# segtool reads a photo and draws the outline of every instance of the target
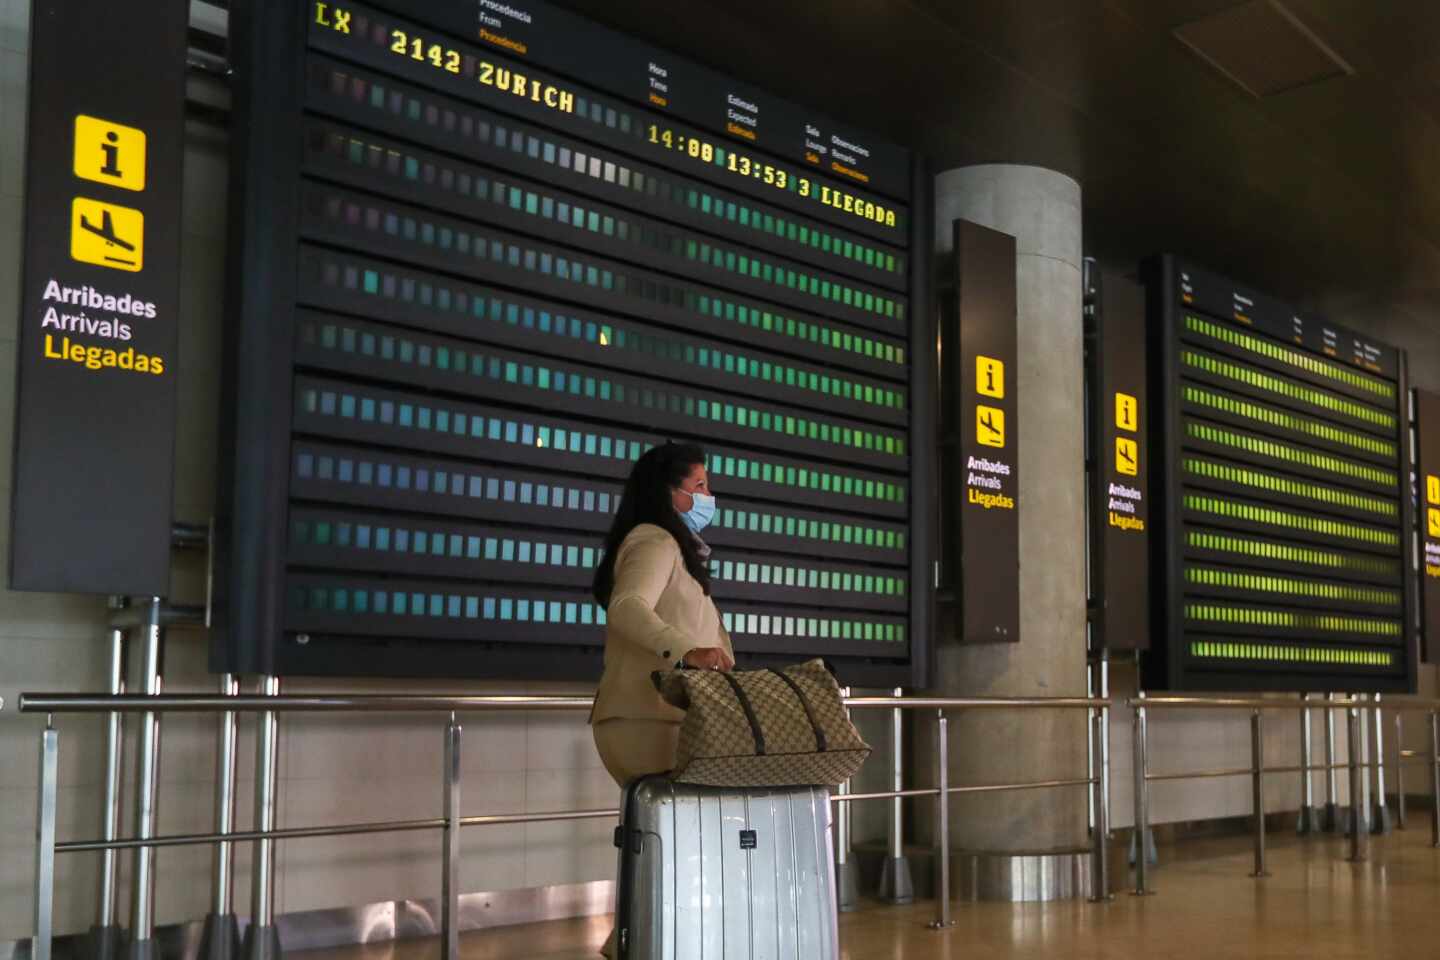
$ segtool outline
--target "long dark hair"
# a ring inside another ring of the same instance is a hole
[[[710,575],[700,555],[695,538],[674,508],[671,493],[691,472],[695,466],[705,463],[704,451],[699,445],[667,443],[651,449],[637,460],[626,482],[621,501],[605,541],[603,556],[594,576],[592,593],[601,606],[608,606],[614,583],[615,559],[622,542],[637,525],[647,523],[658,526],[669,532],[679,546],[686,569],[700,585],[706,595],[710,595]]]

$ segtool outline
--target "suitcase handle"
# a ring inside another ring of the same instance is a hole
[[[615,848],[623,850],[626,845],[627,836],[630,841],[630,852],[637,855],[643,852],[643,833],[639,830],[628,831],[621,825],[615,828],[612,841]]]

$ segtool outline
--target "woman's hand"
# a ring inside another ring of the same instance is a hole
[[[729,672],[734,666],[734,662],[721,647],[703,647],[693,649],[687,652],[682,659],[686,666],[695,669],[717,670],[723,672]]]

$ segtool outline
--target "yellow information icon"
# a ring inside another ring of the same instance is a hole
[[[1115,395],[1115,424],[1117,428],[1133,432],[1138,428],[1138,404],[1135,397],[1118,391]]]
[[[72,204],[71,257],[78,261],[129,272],[139,272],[143,267],[144,217],[140,210],[76,196]]]
[[[992,447],[1005,447],[1005,422],[1004,411],[1000,408],[982,405],[977,405],[976,410],[976,439],[979,444]]]
[[[1426,499],[1429,504],[1433,504],[1440,505],[1440,477],[1432,475],[1426,475]]]
[[[1430,537],[1440,538],[1440,508],[1431,507],[1427,509],[1428,527],[1428,533]]]
[[[1115,441],[1115,461],[1117,473],[1133,476],[1138,475],[1138,445],[1136,441],[1128,438],[1117,437]]]
[[[976,359],[976,390],[979,394],[999,399],[1003,399],[1005,395],[1004,376],[1004,363],[1000,360],[977,354]]]
[[[73,170],[77,177],[132,191],[144,191],[146,179],[146,133],[140,129],[81,114],[75,118]]]

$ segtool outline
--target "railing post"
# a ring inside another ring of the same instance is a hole
[[[39,755],[39,785],[36,822],[35,917],[35,931],[31,953],[32,960],[51,960],[54,928],[55,853],[58,787],[58,733],[47,719],[47,725],[42,732]]]
[[[937,712],[937,827],[935,845],[937,918],[931,925],[932,929],[944,929],[952,926],[950,901],[951,895],[950,872],[948,740],[948,720],[943,709]]]
[[[1091,902],[1103,902],[1112,899],[1109,889],[1108,852],[1109,821],[1105,797],[1108,792],[1108,766],[1101,762],[1091,790],[1096,820],[1092,826],[1091,841],[1092,890]],[[1095,713],[1092,722],[1092,740],[1096,757],[1100,756],[1102,742],[1106,736],[1108,707],[1100,707]]]
[[[137,802],[135,814],[135,838],[143,840],[155,836],[159,776],[161,721],[159,712],[148,711],[142,714],[139,734],[137,774]],[[132,960],[158,960],[159,952],[154,933],[155,847],[137,847],[134,853],[131,930],[127,956]],[[163,634],[160,621],[161,599],[153,596],[149,601],[144,632],[145,639],[143,684],[145,695],[158,696],[162,689]]]
[[[1148,724],[1146,710],[1142,703],[1137,703],[1134,716],[1133,733],[1134,826],[1135,848],[1135,884],[1134,895],[1143,896],[1151,893],[1148,884],[1148,847],[1147,840],[1149,832],[1148,809]],[[1137,694],[1143,700],[1144,692]]]
[[[1404,780],[1404,766],[1405,766],[1402,711],[1396,710],[1394,714],[1395,740],[1396,748],[1395,778],[1397,795],[1396,814],[1396,825],[1398,829],[1406,829],[1407,811]]]
[[[206,918],[199,951],[202,960],[232,960],[239,955],[240,943],[238,922],[233,910],[233,843],[221,841],[215,845],[212,855],[212,900],[209,914]],[[233,710],[220,713],[217,737],[215,804],[215,832],[222,835],[234,832],[235,806],[237,715]],[[220,676],[219,691],[222,696],[233,697],[239,694],[239,681],[235,675],[227,673]]]
[[[1112,822],[1111,809],[1110,746],[1111,718],[1109,705],[1101,708],[1102,731],[1100,760],[1101,772],[1102,802],[1105,809],[1104,816],[1108,842],[1110,826]],[[1098,694],[1100,698],[1109,700],[1110,695],[1109,670],[1109,650],[1102,650],[1100,656],[1100,686]]]
[[[1391,832],[1393,828],[1386,796],[1385,781],[1384,756],[1383,715],[1381,703],[1381,694],[1375,693],[1373,697],[1375,796],[1372,829],[1374,833],[1383,835]]]
[[[1297,833],[1302,835],[1316,833],[1321,829],[1321,823],[1315,803],[1313,776],[1314,759],[1313,748],[1312,712],[1309,706],[1309,694],[1301,694],[1302,708],[1300,712],[1301,736],[1301,808],[1297,823]]]
[[[1099,759],[1096,739],[1093,733],[1093,723],[1098,714],[1098,709],[1089,706],[1086,710],[1086,744],[1087,776],[1093,781],[1097,780]],[[1086,697],[1093,698],[1097,697],[1098,683],[1098,666],[1095,660],[1089,659],[1086,668]],[[1094,789],[1086,789],[1087,815],[1087,828],[1093,832],[1097,818],[1097,801]]]
[[[1327,797],[1324,826],[1328,832],[1340,832],[1345,829],[1338,801],[1338,777],[1336,765],[1336,728],[1335,707],[1328,703],[1325,709],[1325,722],[1326,732],[1325,743],[1326,783]],[[1329,693],[1326,700],[1333,701],[1335,696]]]
[[[883,865],[878,890],[878,899],[893,904],[907,904],[913,902],[914,892],[911,868],[903,847],[903,797],[894,797],[892,801],[889,829],[889,852]],[[891,768],[891,789],[896,792],[904,790],[903,759],[903,708],[896,707],[891,712],[891,735],[892,745]],[[903,688],[894,688],[893,695],[898,698],[903,696]]]
[[[274,922],[274,839],[266,838],[253,841],[251,901],[251,922],[245,933],[243,949],[245,960],[278,960],[282,952],[277,929]],[[278,762],[278,724],[276,711],[268,710],[259,713],[257,719],[254,830],[259,831],[274,831],[276,823],[276,779]],[[281,680],[273,676],[262,676],[259,682],[259,694],[269,697],[279,696]]]
[[[850,802],[841,802],[836,813],[836,885],[837,909],[842,912],[852,912],[858,905],[858,874],[857,867],[852,858],[851,806]],[[843,796],[852,793],[853,785],[849,779],[837,787],[837,794]],[[851,695],[851,689],[846,687],[841,690],[842,697],[848,699]],[[849,707],[845,707],[846,717],[850,715]]]
[[[1368,828],[1365,822],[1365,806],[1363,796],[1363,775],[1360,763],[1360,748],[1361,738],[1360,729],[1361,709],[1355,705],[1347,708],[1347,730],[1350,742],[1348,761],[1350,777],[1351,807],[1350,852],[1348,859],[1353,862],[1363,862],[1368,857]]]
[[[443,814],[446,822],[442,855],[442,955],[445,960],[459,960],[459,903],[460,891],[461,769],[460,765],[461,727],[455,714],[451,713],[444,740],[444,779]]]
[[[1253,877],[1260,878],[1268,876],[1266,868],[1266,851],[1264,789],[1263,777],[1264,769],[1263,714],[1258,708],[1252,712],[1251,723],[1252,761],[1252,808],[1255,819],[1254,852],[1254,868]]]
[[[117,960],[123,945],[124,932],[118,920],[118,900],[119,850],[104,850],[100,855],[96,919],[90,935],[89,956],[94,960]],[[106,716],[106,739],[104,792],[101,822],[101,840],[112,841],[119,839],[123,772],[124,717],[120,711],[110,711]],[[124,630],[115,628],[109,631],[109,692],[113,695],[124,694],[126,683],[127,638]],[[111,609],[118,609],[122,602],[120,598],[112,598]]]
[[[1361,775],[1361,807],[1351,815],[1357,817],[1364,829],[1369,830],[1371,826],[1372,790],[1372,776],[1370,760],[1370,716],[1368,708],[1362,704],[1369,698],[1364,694],[1353,694],[1353,699],[1361,702],[1359,709],[1359,739],[1355,748],[1358,752]]]
[[[851,862],[849,837],[850,831],[849,802],[839,802],[835,814],[835,857],[837,909],[841,912],[851,912],[856,908],[855,885],[855,865]],[[851,793],[851,782],[847,779],[836,786],[836,795],[843,798]]]
[[[1432,712],[1430,716],[1430,758],[1432,789],[1432,846],[1440,849],[1440,713]]]

